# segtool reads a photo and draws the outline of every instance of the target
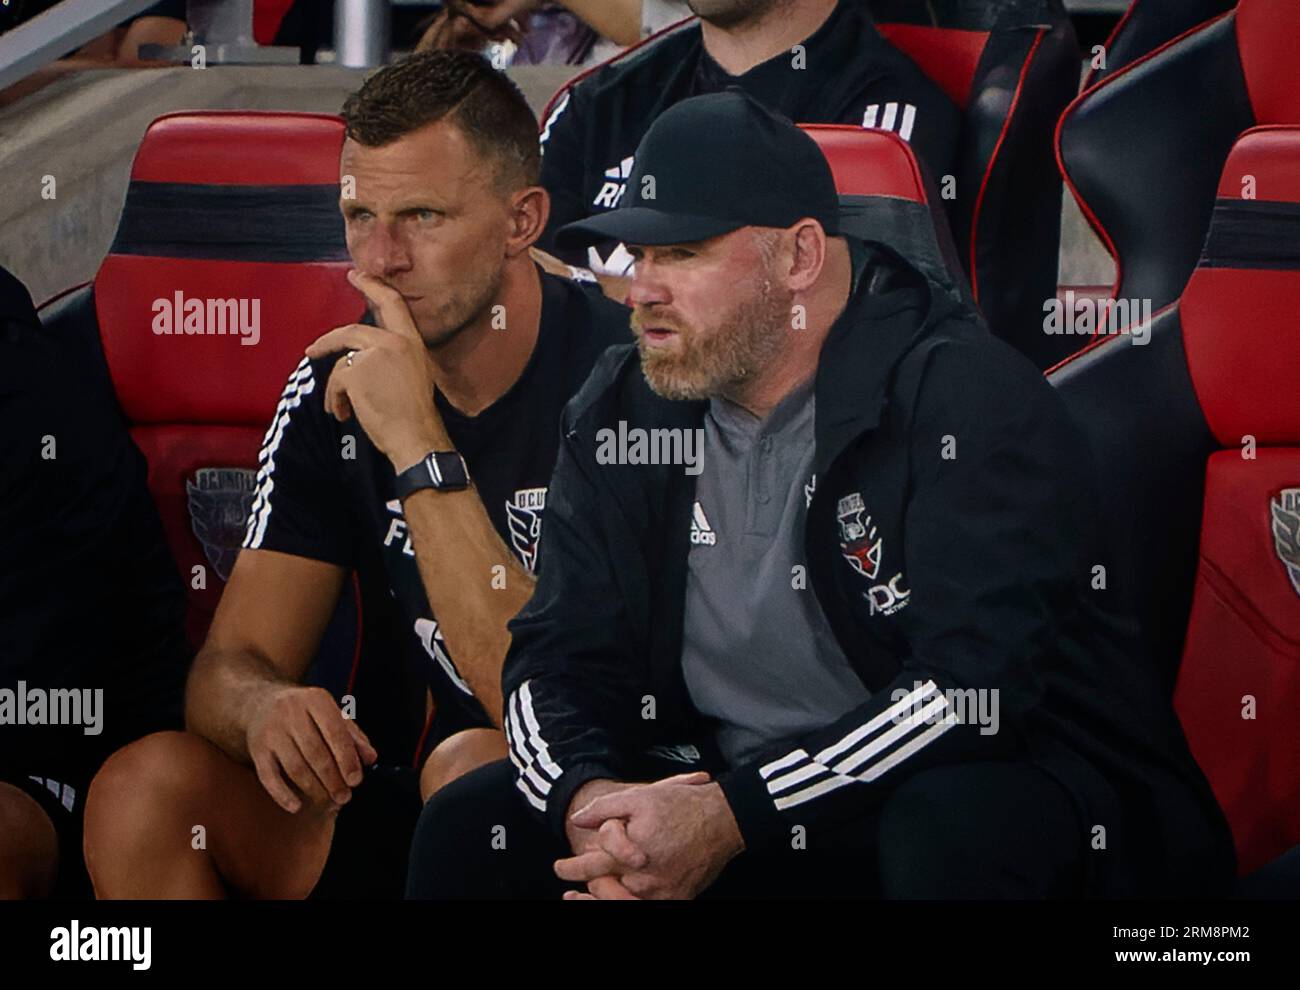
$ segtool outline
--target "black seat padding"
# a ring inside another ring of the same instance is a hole
[[[1105,44],[1105,66],[1089,74],[1085,86],[1097,83],[1187,31],[1232,9],[1237,0],[1133,0]]]

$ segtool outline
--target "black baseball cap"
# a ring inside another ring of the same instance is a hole
[[[736,86],[725,91],[686,99],[656,118],[636,149],[634,166],[618,209],[565,225],[556,232],[559,247],[579,247],[610,239],[636,245],[659,245],[702,241],[747,226],[785,228],[804,218],[816,218],[831,237],[838,235],[838,199],[831,169],[815,140],[788,120],[766,108]]]

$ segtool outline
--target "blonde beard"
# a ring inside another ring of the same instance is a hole
[[[632,324],[637,335],[642,371],[652,390],[662,397],[674,400],[697,400],[735,392],[765,369],[783,349],[784,333],[790,331],[793,294],[777,292],[771,278],[765,278],[757,287],[759,293],[740,302],[721,324],[703,331],[696,329],[680,336],[684,346],[681,355],[668,355],[645,345],[637,313],[633,315]]]

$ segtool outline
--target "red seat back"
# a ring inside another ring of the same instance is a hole
[[[958,260],[944,212],[937,206],[938,196],[928,186],[911,147],[894,132],[842,125],[801,124],[801,128],[815,139],[830,164],[840,198],[842,230],[865,240],[880,240],[932,274],[969,295],[965,275]]]
[[[1224,450],[1212,455],[1207,466],[1200,554],[1191,615],[1175,699],[1190,744],[1227,814],[1237,845],[1241,873],[1250,873],[1300,842],[1300,628],[1300,388],[1300,337],[1296,318],[1300,302],[1300,128],[1264,128],[1246,134],[1228,158],[1202,263],[1191,277],[1180,304],[1188,366],[1205,419]],[[1243,176],[1254,177],[1259,199],[1242,200]]]
[[[1240,873],[1249,873],[1300,842],[1300,659],[1300,389],[1300,335],[1296,331],[1300,292],[1300,127],[1268,127],[1245,132],[1227,158],[1202,256],[1180,300],[1157,314],[1141,336],[1128,333],[1103,336],[1050,372],[1100,468],[1102,513],[1107,522],[1106,594],[1112,605],[1136,618],[1149,661],[1171,690],[1191,749],[1222,805],[1236,841]]]
[[[242,538],[261,441],[286,380],[308,342],[334,326],[361,317],[365,305],[344,277],[349,265],[337,203],[343,124],[333,116],[295,113],[199,112],[167,115],[151,124],[137,153],[115,242],[94,280],[94,303],[102,346],[112,382],[133,437],[149,462],[149,482],[182,576],[191,587],[188,632],[195,643],[201,642]]]

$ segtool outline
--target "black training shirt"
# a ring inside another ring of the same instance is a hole
[[[0,724],[0,777],[31,773],[82,787],[113,751],[145,734],[182,727],[182,695],[191,655],[184,636],[185,591],[147,484],[147,465],[124,420],[95,337],[39,324],[25,287],[0,267],[0,546],[0,687],[17,707],[24,692],[103,691],[98,733],[87,734],[84,725],[13,724],[11,712]]]
[[[553,198],[550,219],[540,246],[567,262],[609,275],[624,275],[632,260],[621,246],[611,241],[586,250],[556,250],[553,234],[562,225],[618,207],[641,138],[660,113],[683,99],[738,86],[765,105],[797,123],[835,123],[889,129],[906,139],[934,177],[949,174],[954,170],[961,114],[944,93],[906,56],[879,35],[863,3],[841,2],[822,26],[802,44],[803,52],[784,52],[738,76],[731,76],[704,51],[699,21],[691,22],[604,66],[559,98],[544,121],[541,137],[543,152],[542,182]]]
[[[384,703],[384,721],[405,720],[402,744],[412,744],[411,731],[419,731],[425,683],[431,688],[436,708],[434,740],[466,726],[489,724],[486,714],[457,670],[430,609],[395,486],[395,468],[353,419],[340,424],[323,407],[324,390],[337,355],[314,361],[304,359],[292,373],[259,456],[258,484],[242,545],[246,548],[274,550],[328,562],[356,571],[359,579],[365,637],[361,665],[386,667],[385,685],[402,684],[401,712]],[[561,409],[586,378],[599,354],[607,347],[631,339],[627,310],[603,296],[597,288],[544,274],[539,335],[534,351],[519,379],[499,400],[475,417],[462,415],[438,392],[435,400],[453,444],[465,459],[475,488],[500,536],[530,571],[534,569],[547,488],[557,454]],[[358,720],[368,733],[377,721],[363,691],[357,690]],[[445,557],[437,565],[455,570],[462,564]]]

